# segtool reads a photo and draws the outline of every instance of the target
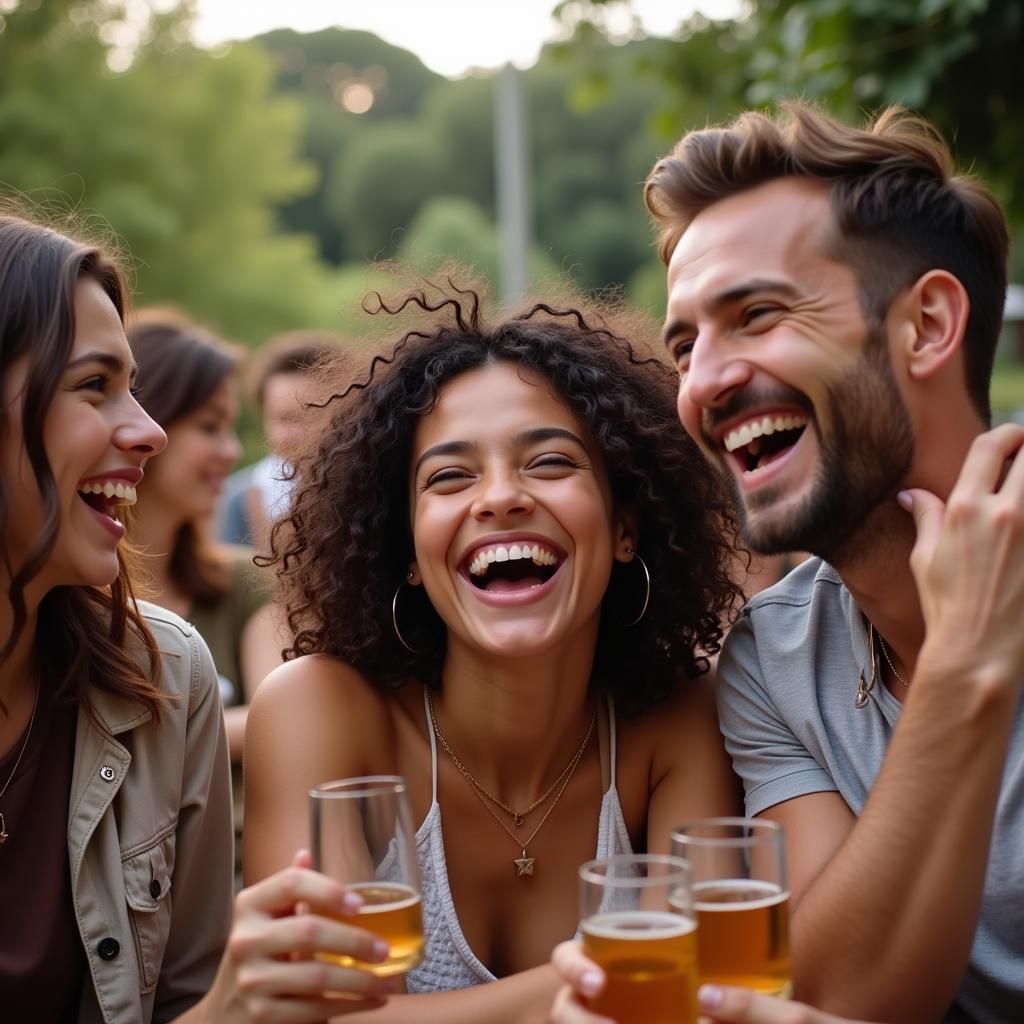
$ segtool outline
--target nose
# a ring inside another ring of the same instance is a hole
[[[700,337],[693,347],[686,374],[680,381],[679,403],[681,408],[689,406],[699,409],[712,409],[722,404],[734,391],[747,385],[751,381],[752,367],[747,361],[730,352],[724,343],[713,336]]]
[[[477,519],[487,521],[531,514],[535,506],[534,500],[524,488],[517,473],[502,470],[488,473],[484,478],[479,492],[472,505],[472,513]]]
[[[129,405],[128,411],[123,421],[114,432],[114,440],[118,447],[125,451],[133,451],[149,457],[159,454],[166,447],[167,439],[165,431],[151,418],[133,398]]]
[[[222,447],[222,451],[225,462],[229,462],[232,466],[238,462],[242,455],[243,451],[243,447],[237,434],[233,428],[226,433]]]

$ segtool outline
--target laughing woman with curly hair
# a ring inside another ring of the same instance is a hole
[[[545,1019],[558,984],[548,956],[577,927],[576,869],[586,859],[637,850],[665,851],[671,826],[685,818],[733,812],[738,794],[718,736],[706,674],[736,600],[730,515],[723,495],[679,425],[674,406],[675,376],[630,329],[631,345],[610,312],[539,305],[492,324],[485,323],[476,294],[452,288],[417,292],[377,311],[413,318],[388,356],[375,359],[364,379],[311,410],[292,515],[279,526],[272,542],[295,646],[257,691],[247,730],[245,873],[250,883],[280,868],[307,836],[307,790],[326,779],[393,773],[408,779],[423,886],[426,958],[374,1021],[499,1021]]]

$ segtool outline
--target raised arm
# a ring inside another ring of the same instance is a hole
[[[1020,451],[1024,430],[1006,426],[977,439],[947,504],[924,492],[913,493],[913,513],[919,536],[911,559],[927,629],[908,697],[877,780],[858,820],[834,794],[814,794],[778,804],[765,813],[788,827],[792,855],[794,970],[797,996],[836,1012],[894,1022],[929,1022],[941,1018],[961,983],[977,925],[995,812],[1024,662],[1024,631],[1020,626],[1024,595],[1024,458],[1018,457],[1003,481],[1004,465]]]

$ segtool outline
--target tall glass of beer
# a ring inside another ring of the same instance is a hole
[[[603,993],[586,1001],[591,1009],[622,1024],[697,1024],[697,925],[692,905],[690,868],[683,858],[661,855],[633,854],[589,861],[579,868],[582,940],[585,954],[604,969],[607,980]]]
[[[762,992],[787,997],[791,994],[789,934],[789,902],[784,829],[769,820],[742,818],[710,818],[684,824],[672,832],[672,853],[687,859],[693,871],[693,896],[699,927],[699,972],[701,982],[746,986]]]
[[[420,882],[413,830],[405,780],[397,776],[368,776],[326,782],[310,790],[311,833],[314,868],[362,895],[364,902],[354,923],[382,938],[391,948],[386,962],[368,963],[345,956],[318,953],[318,958],[385,976],[403,973],[421,962],[423,951],[423,930],[420,899]]]

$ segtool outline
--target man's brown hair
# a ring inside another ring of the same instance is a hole
[[[990,421],[989,386],[1006,293],[1009,237],[1005,214],[988,188],[970,177],[955,174],[949,147],[929,123],[899,108],[889,108],[862,129],[851,127],[802,102],[787,102],[776,117],[748,110],[725,127],[691,131],[682,137],[669,155],[658,161],[645,183],[645,203],[659,231],[659,255],[666,264],[687,227],[699,213],[721,200],[777,179],[791,176],[821,181],[828,189],[838,231],[827,254],[852,268],[859,280],[861,305],[870,326],[880,326],[895,296],[931,269],[944,269],[961,280],[971,302],[964,343],[968,395],[985,422]]]

